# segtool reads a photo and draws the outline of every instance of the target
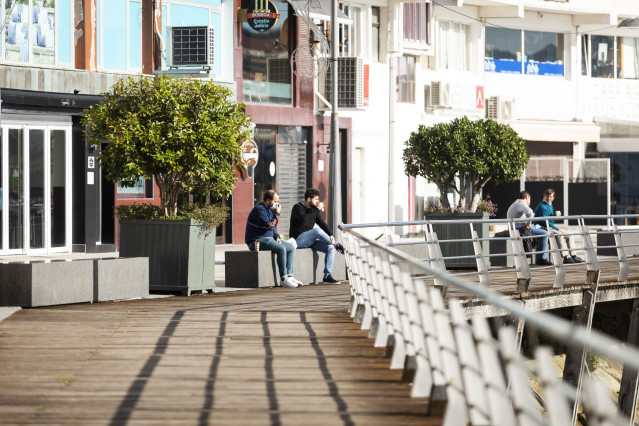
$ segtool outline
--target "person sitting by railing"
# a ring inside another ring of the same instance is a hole
[[[545,221],[535,221],[534,223],[542,228],[547,230],[551,235],[555,237],[559,247],[562,251],[562,255],[564,255],[563,262],[565,264],[582,263],[585,261],[577,256],[574,250],[575,245],[573,235],[565,235],[566,231],[557,227],[554,223],[554,220],[547,220]],[[555,191],[552,189],[546,189],[544,192],[544,199],[535,207],[535,216],[539,218],[544,217],[550,217],[560,215],[555,213],[552,203],[555,197]],[[567,248],[569,255],[565,255]]]
[[[548,241],[548,231],[536,226],[532,225],[528,222],[515,222],[515,228],[519,230],[520,234],[524,235],[528,233],[538,236],[537,241],[537,251],[543,252],[539,255],[538,255],[535,263],[538,265],[553,265],[548,259],[547,247]],[[507,219],[531,218],[536,215],[530,207],[531,197],[528,191],[520,192],[519,197],[509,208],[507,212]]]

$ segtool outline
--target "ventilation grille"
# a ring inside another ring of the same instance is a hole
[[[486,114],[487,118],[495,120],[512,120],[514,116],[513,111],[513,104],[511,100],[504,100],[497,96],[487,98],[486,103]]]
[[[170,41],[168,63],[169,67],[184,67],[201,66],[212,67],[214,64],[214,27],[169,27]]]
[[[364,85],[363,62],[361,58],[353,57],[339,57],[338,62],[338,108],[352,108],[363,109]],[[325,82],[325,97],[332,103],[332,76],[331,65],[329,64]]]

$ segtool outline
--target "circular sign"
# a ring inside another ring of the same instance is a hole
[[[275,26],[280,16],[276,7],[270,0],[253,0],[247,10],[246,16],[248,25],[254,30],[258,32],[264,32],[269,30]]]
[[[257,146],[256,142],[250,140],[244,142],[242,146],[242,162],[245,168],[248,168],[249,164],[253,169],[256,166],[259,158],[258,146]]]

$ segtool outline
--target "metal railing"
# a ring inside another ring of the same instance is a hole
[[[514,258],[514,268],[501,268],[516,272],[515,291],[526,291],[534,271],[548,268],[530,268],[519,231],[515,225],[524,220],[506,220],[508,237],[479,236],[475,228],[486,223],[497,224],[496,220],[421,221],[351,225],[340,225],[346,253],[346,261],[351,289],[350,315],[371,333],[376,347],[392,346],[391,368],[404,369],[405,376],[412,381],[412,397],[429,397],[429,404],[445,403],[444,425],[474,424],[480,425],[535,424],[565,425],[575,424],[580,404],[590,424],[633,424],[637,395],[636,373],[639,369],[639,351],[632,347],[622,347],[618,341],[590,329],[599,279],[599,264],[610,260],[619,262],[619,281],[627,280],[630,259],[626,254],[627,249],[639,246],[622,237],[633,231],[619,229],[614,223],[620,216],[574,216],[549,219],[568,220],[578,223],[568,232],[579,239],[578,250],[585,255],[586,274],[583,280],[591,302],[585,327],[543,312],[530,312],[517,299],[507,298],[490,288],[490,274],[501,269],[488,267],[489,259],[498,256]],[[557,377],[550,348],[539,346],[529,360],[520,350],[522,330],[503,325],[493,334],[486,318],[476,315],[469,317],[460,300],[445,297],[448,286],[476,297],[517,319],[522,329],[524,323],[559,340],[582,348],[577,380],[572,384]],[[622,364],[626,372],[636,379],[630,408],[616,408],[606,387],[589,376],[586,364],[586,352],[598,353]],[[554,288],[562,289],[566,269],[578,264],[563,264],[561,250],[552,237],[549,252],[555,271]],[[438,239],[435,225],[448,226],[456,223],[470,226],[471,238]],[[389,229],[406,226],[422,226],[424,241],[402,241],[393,236]],[[473,271],[446,271],[446,260],[471,258],[477,269]],[[472,244],[473,255],[442,255],[442,244]],[[509,247],[506,253],[483,253],[482,241],[505,241]],[[381,243],[360,233],[371,228],[385,231],[386,241]],[[617,253],[616,258],[597,256],[597,249],[608,249]],[[607,225],[599,229],[585,225],[588,220],[607,221]],[[615,244],[597,245],[592,241],[603,234]],[[540,392],[531,391],[531,380],[539,384]],[[466,280],[474,274],[480,283]]]

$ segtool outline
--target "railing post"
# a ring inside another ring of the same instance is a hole
[[[445,263],[439,242],[436,233],[433,229],[430,223],[428,225],[428,241],[431,241],[428,245],[429,252],[431,260],[430,263],[432,269],[441,272],[446,272],[446,268]],[[439,288],[445,298],[447,290],[447,285],[444,280],[443,280],[438,277],[434,277],[434,285]]]
[[[405,364],[406,357],[409,353],[408,345],[410,340],[406,334],[410,332],[410,328],[408,331],[404,329],[402,318],[400,298],[398,296],[392,274],[389,255],[387,253],[377,252],[377,258],[381,265],[382,279],[381,288],[387,301],[394,332],[394,342],[393,353],[391,359],[391,369],[403,369]]]
[[[473,239],[473,245],[476,259],[477,269],[479,276],[480,285],[484,287],[490,287],[490,278],[487,267],[485,259],[483,254],[482,245],[479,240],[478,233],[474,229],[472,223],[470,225],[471,235]]]
[[[552,233],[548,227],[549,233],[548,240],[550,248],[550,256],[554,265],[555,269],[555,279],[554,283],[553,288],[563,288],[565,281],[565,269],[563,263],[563,256],[559,248],[556,238]]]
[[[499,331],[499,344],[501,356],[505,365],[503,366],[509,381],[509,391],[513,407],[517,420],[515,424],[519,424],[523,425],[532,424],[531,417],[537,415],[537,408],[528,384],[528,374],[516,344],[516,339],[514,331],[511,327],[502,327]]]
[[[618,228],[616,224],[612,218],[608,218],[609,226],[611,226],[614,233],[614,237],[619,263],[620,268],[618,277],[618,281],[626,281],[628,278],[629,268],[629,264],[625,249],[622,242],[622,238]]]
[[[446,408],[443,425],[448,426],[466,425],[469,419],[467,407],[468,403],[466,399],[463,387],[463,382],[459,360],[459,348],[455,345],[450,320],[450,314],[444,305],[441,293],[435,289],[431,289],[430,294],[430,298],[433,308],[436,331],[439,343],[443,370],[446,380],[446,390],[448,402]]]
[[[510,239],[509,240],[512,250],[516,268],[517,268],[517,284],[515,293],[519,294],[528,291],[529,284],[532,277],[519,231],[515,227],[514,222],[510,221],[508,225]]]
[[[538,375],[541,382],[545,406],[548,412],[548,418],[550,426],[561,426],[570,425],[571,420],[570,403],[563,392],[558,388],[562,385],[558,380],[555,371],[555,366],[552,357],[553,355],[549,348],[537,348],[535,356],[538,366]]]
[[[494,423],[490,417],[489,408],[485,394],[486,385],[483,377],[478,355],[476,351],[476,345],[472,334],[472,330],[465,316],[460,302],[454,299],[449,301],[449,307],[456,343],[464,386],[465,397],[468,404],[469,415],[471,424],[476,425],[488,425]]]
[[[472,317],[472,327],[481,364],[481,368],[486,382],[486,396],[489,405],[491,416],[491,420],[490,424],[497,426],[503,426],[516,424],[515,419],[515,415],[509,395],[499,353],[486,318],[480,317]]]
[[[598,284],[600,271],[600,267],[588,228],[585,224],[585,220],[582,216],[578,221],[580,232],[582,238],[583,248],[585,254],[587,265],[587,274],[585,284]]]

